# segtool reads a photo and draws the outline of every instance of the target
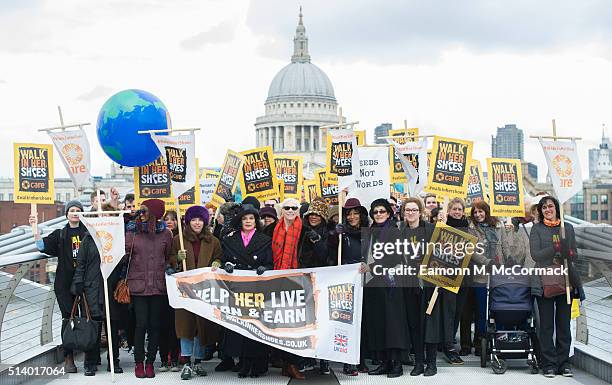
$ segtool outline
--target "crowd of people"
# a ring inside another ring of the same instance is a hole
[[[385,240],[392,228],[412,243],[429,242],[438,221],[475,236],[484,247],[473,255],[470,263],[490,269],[495,265],[549,266],[568,261],[572,297],[584,299],[580,278],[573,264],[577,252],[572,224],[565,223],[565,237],[560,237],[560,210],[558,200],[546,194],[526,198],[525,217],[495,218],[486,202],[474,202],[468,216],[464,200],[456,197],[443,206],[432,194],[400,200],[380,197],[365,208],[358,199],[348,198],[341,208],[328,205],[321,197],[306,203],[293,199],[260,201],[248,195],[241,203],[229,202],[216,209],[213,205],[189,207],[183,218],[183,241],[179,239],[176,211],[166,211],[163,201],[151,198],[136,206],[130,193],[119,203],[119,193],[113,189],[107,202],[104,193],[91,195],[92,210],[132,210],[125,215],[126,254],[109,279],[110,314],[105,314],[104,295],[97,248],[77,214],[84,209],[79,201],[68,202],[65,207],[67,225],[43,238],[37,233],[35,239],[39,251],[59,259],[54,287],[66,328],[75,297],[85,295],[93,318],[100,321],[110,316],[110,329],[103,332],[112,337],[115,374],[123,372],[118,359],[120,341],[133,348],[136,378],[153,378],[156,372],[179,372],[182,379],[207,375],[203,362],[212,359],[216,351],[221,360],[214,371],[235,371],[240,378],[263,376],[271,366],[282,368],[282,375],[304,380],[307,372],[317,366],[317,361],[278,350],[229,330],[183,309],[173,309],[168,304],[165,275],[200,268],[222,269],[230,275],[237,270],[251,270],[260,275],[269,270],[297,269],[359,263],[365,281],[362,312],[360,365],[343,364],[343,373],[351,377],[364,373],[392,378],[402,376],[404,364],[412,364],[411,376],[435,376],[438,351],[452,365],[464,365],[463,357],[472,353],[482,355],[480,340],[485,332],[487,292],[487,275],[465,276],[457,293],[441,289],[431,314],[425,312],[436,286],[412,276],[375,275],[372,271],[372,243]],[[573,375],[569,362],[571,308],[564,295],[546,297],[540,280],[532,284],[538,340],[538,356],[542,373],[548,377]],[[424,256],[419,250],[413,249],[414,255],[388,255],[383,263],[390,266],[404,263],[418,267]],[[100,340],[95,348],[85,353],[84,375],[94,376],[100,363],[100,344]],[[116,284],[126,277],[131,296],[131,305],[120,304],[112,297]],[[77,373],[73,351],[64,348],[65,368],[68,373]],[[318,368],[321,375],[331,374],[330,363],[319,359]],[[37,216],[30,216],[30,224],[36,224]],[[367,240],[363,228],[372,229]],[[158,351],[161,364],[154,368]]]

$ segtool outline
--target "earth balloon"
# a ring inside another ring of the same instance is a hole
[[[116,93],[105,102],[99,113],[97,121],[97,137],[100,145],[105,153],[115,162],[123,166],[132,167],[143,166],[152,162],[160,156],[160,152],[148,134],[138,134],[139,130],[160,130],[169,128],[169,117],[165,105],[154,95],[145,91],[134,89],[130,89]]]

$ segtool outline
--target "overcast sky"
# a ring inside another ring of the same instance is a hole
[[[265,97],[274,74],[290,61],[299,5],[302,5],[312,61],[327,73],[333,84],[337,100],[351,120],[359,120],[372,141],[373,127],[388,121],[398,128],[406,118],[410,127],[419,127],[422,132],[473,140],[476,144],[474,157],[482,161],[490,155],[490,137],[498,126],[515,122],[527,135],[551,133],[551,118],[556,118],[559,135],[580,135],[584,140],[579,143],[584,177],[588,176],[587,150],[600,142],[602,123],[611,123],[610,93],[612,83],[612,8],[606,0],[476,1],[324,0],[172,0],[1,0],[0,5],[0,156],[0,177],[12,176],[12,141],[50,143],[48,137],[35,130],[59,124],[57,105],[62,105],[65,122],[88,122],[94,175],[107,174],[110,163],[101,150],[95,135],[95,123],[100,107],[113,93],[130,88],[144,89],[158,96],[168,108],[175,127],[201,127],[197,151],[203,165],[220,165],[226,149],[244,150],[255,146],[254,121],[263,114]],[[525,157],[539,165],[541,177],[547,172],[539,144],[526,138]],[[56,175],[67,175],[56,158]]]

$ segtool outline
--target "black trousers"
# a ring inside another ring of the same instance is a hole
[[[69,323],[70,313],[66,313],[62,312],[62,318],[61,333],[63,337],[63,335],[64,331],[68,324]],[[63,351],[64,358],[70,355],[73,355],[73,350],[65,348],[64,346]]]
[[[157,354],[159,340],[161,320],[161,315],[163,310],[164,296],[158,295],[152,296],[132,296],[132,302],[134,306],[135,319],[134,346],[134,352],[135,362],[143,362],[145,358],[144,344],[145,342],[145,334],[148,335],[148,341],[146,363],[153,363]]]
[[[176,335],[175,324],[175,310],[169,305],[167,296],[162,296],[164,301],[161,319],[159,345],[159,351],[161,362],[167,362],[169,353],[171,362],[178,362],[179,341]]]
[[[98,336],[97,340],[96,345],[92,350],[85,352],[85,360],[84,362],[85,366],[90,365],[95,365],[100,357],[100,340],[101,334],[100,334],[102,326],[106,324],[106,321],[103,319],[97,319],[98,323]],[[119,322],[111,320],[111,328],[112,348],[115,365],[119,362],[119,343],[120,345],[119,336]],[[110,361],[110,354],[107,353],[107,363],[111,362]]]
[[[424,327],[423,323],[424,319],[424,312],[422,300],[422,291],[415,288],[409,288],[410,292],[406,297],[408,313],[408,325],[412,347],[414,351],[416,363],[424,363],[424,339],[423,335]]]
[[[570,329],[571,311],[571,305],[567,304],[565,295],[560,295],[552,298],[536,297],[538,307],[540,324],[539,337],[539,341],[542,365],[544,370],[552,369],[560,371],[570,366],[569,359],[569,352],[572,338]],[[553,341],[553,331],[556,336],[556,341]]]
[[[461,286],[456,296],[456,304],[454,317],[453,322],[454,327],[452,336],[453,342],[457,333],[464,309],[465,305],[467,301],[470,287],[466,286]]]

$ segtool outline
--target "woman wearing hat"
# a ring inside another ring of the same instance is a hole
[[[142,202],[140,209],[144,212],[136,219],[126,224],[126,251],[129,258],[127,280],[136,319],[134,342],[135,374],[138,378],[152,378],[156,376],[153,365],[158,347],[160,331],[160,319],[159,314],[163,311],[164,297],[167,296],[165,280],[165,270],[170,254],[172,243],[172,235],[162,219],[165,209],[164,201],[157,199],[150,199]],[[148,338],[145,367],[145,334]]]
[[[199,268],[212,267],[216,268],[221,266],[221,258],[222,252],[220,242],[212,234],[208,225],[209,221],[209,213],[207,209],[201,206],[193,206],[188,208],[184,216],[186,225],[183,235],[185,250],[181,250],[179,236],[174,236],[167,273],[174,273],[174,269],[182,270],[183,261],[185,261],[186,269],[191,270]],[[184,365],[181,374],[181,379],[190,379],[194,372],[201,376],[207,375],[201,362],[204,357],[204,346],[216,344],[219,330],[216,324],[183,309],[175,309],[175,324],[176,336],[180,338],[181,352],[181,361]],[[192,355],[195,361],[193,368],[191,360]]]
[[[267,235],[271,238],[278,220],[276,209],[273,207],[265,206],[260,209],[259,213],[260,217],[263,222],[263,230],[262,228],[263,233]]]
[[[385,374],[390,378],[400,377],[403,373],[401,359],[408,357],[411,344],[408,326],[408,316],[406,285],[402,281],[402,276],[395,276],[382,269],[402,266],[403,259],[401,255],[394,253],[385,253],[382,257],[374,258],[373,249],[375,242],[392,242],[400,236],[393,217],[394,211],[387,199],[380,198],[372,202],[370,216],[373,220],[370,231],[368,263],[371,267],[373,273],[366,285],[367,289],[364,293],[364,312],[367,316],[365,325],[369,351],[373,359],[381,361],[380,365],[368,374],[373,375],[381,375]]]
[[[232,227],[238,230],[227,235],[223,240],[223,250],[222,261],[225,271],[230,274],[235,270],[254,270],[259,275],[273,268],[270,238],[261,232],[261,227],[258,210],[250,204],[243,204],[241,210],[233,219]],[[229,368],[229,360],[233,366],[233,357],[240,357],[241,366],[238,373],[239,377],[243,378],[249,376],[253,378],[261,376],[267,372],[268,346],[229,330],[225,329],[223,352],[225,356],[225,365]]]
[[[62,334],[68,322],[75,297],[70,292],[80,244],[87,233],[85,226],[81,223],[77,212],[83,212],[83,206],[78,200],[69,201],[65,206],[65,215],[69,222],[61,229],[57,229],[43,239],[38,232],[34,234],[37,249],[41,252],[58,258],[54,289],[58,304],[62,314]],[[68,349],[64,349],[64,368],[67,373],[76,373],[77,369],[74,362],[74,356],[72,351]],[[36,215],[30,215],[29,220],[31,227],[39,222]]]

